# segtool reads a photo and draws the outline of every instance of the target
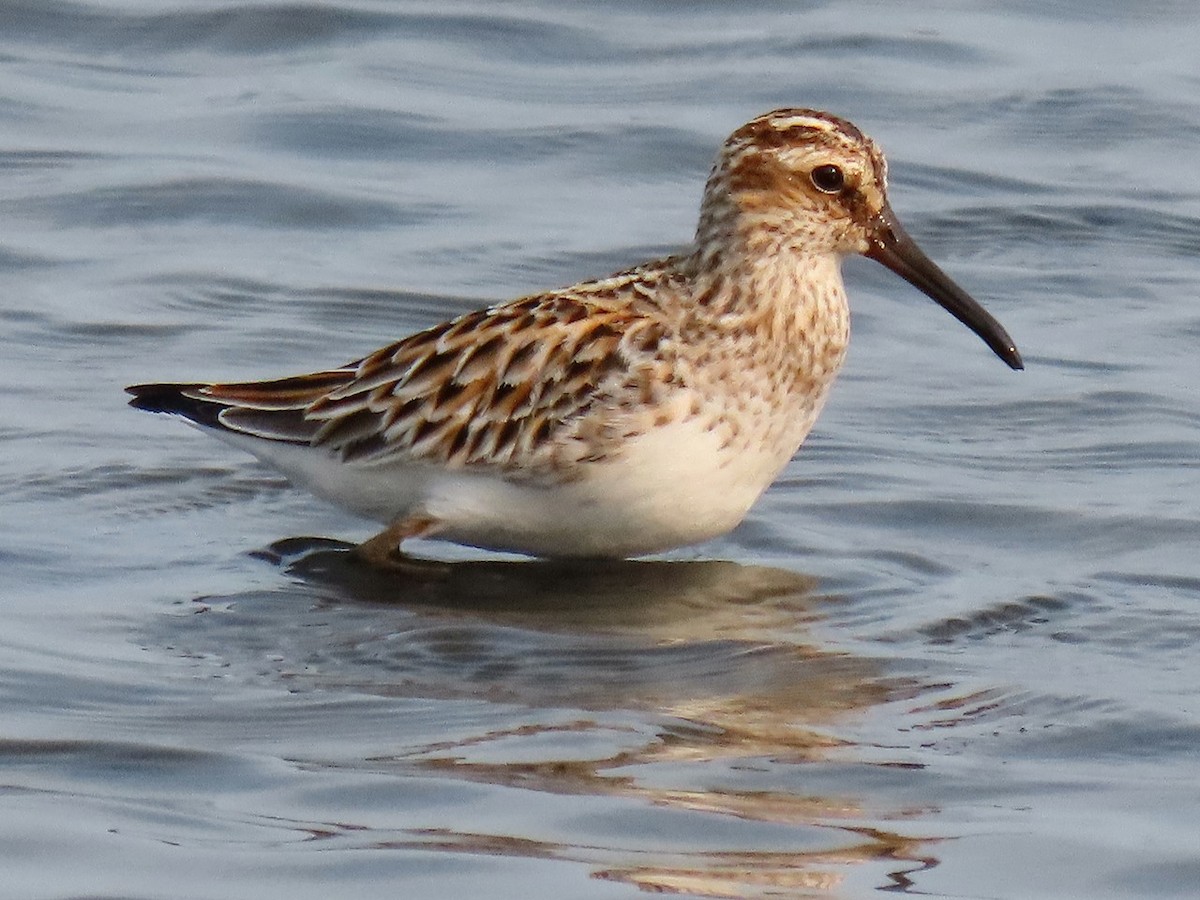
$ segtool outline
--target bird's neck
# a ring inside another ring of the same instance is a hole
[[[691,307],[699,318],[725,323],[732,327],[744,327],[757,323],[765,324],[794,322],[800,326],[818,319],[848,317],[839,254],[805,251],[782,238],[768,234],[753,235],[757,240],[725,240],[715,250],[711,244],[697,242],[691,253],[681,258],[679,265],[693,287]]]
[[[727,245],[725,254],[706,254],[700,246],[677,261],[692,292],[682,333],[686,344],[710,348],[705,353],[718,377],[704,389],[715,397],[735,398],[729,405],[735,409],[758,408],[758,403],[788,412],[780,421],[764,420],[755,440],[776,455],[779,466],[793,453],[811,427],[843,363],[849,336],[849,314],[837,255],[826,253],[803,253],[789,247],[766,253],[731,255]]]

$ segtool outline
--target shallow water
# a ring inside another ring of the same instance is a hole
[[[25,2],[0,3],[0,377],[0,598],[0,896],[88,897],[630,897],[647,890],[716,897],[863,896],[890,889],[943,897],[1193,897],[1200,888],[1200,407],[1196,399],[1200,329],[1200,81],[1194,61],[1200,16],[1192,4],[849,4],[524,4]],[[370,527],[291,488],[249,460],[172,422],[127,410],[120,387],[144,379],[268,377],[345,361],[402,334],[489,301],[614,270],[686,243],[707,168],[722,137],[748,117],[778,105],[823,106],[854,119],[889,151],[895,207],[924,248],[1009,326],[1028,363],[1015,375],[939,309],[871,262],[848,264],[856,334],[846,371],[808,444],[742,527],[726,538],[653,561],[580,569],[439,550],[456,562],[383,579],[350,566],[344,550]]]

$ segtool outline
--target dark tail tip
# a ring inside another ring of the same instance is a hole
[[[128,404],[137,409],[152,412],[179,415],[198,424],[213,427],[221,427],[217,417],[225,406],[212,400],[198,399],[192,395],[204,386],[199,384],[178,384],[161,383],[133,385],[124,389],[132,396]]]

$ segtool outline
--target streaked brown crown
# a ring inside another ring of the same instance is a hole
[[[868,226],[886,205],[886,163],[876,144],[850,122],[822,111],[782,108],[753,119],[735,131],[724,144],[706,188],[697,243],[726,240],[734,233],[753,244],[756,230],[807,252],[860,253],[867,249]],[[839,172],[843,183],[834,190],[819,177],[831,167]]]

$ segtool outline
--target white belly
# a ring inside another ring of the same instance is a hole
[[[483,548],[545,556],[620,557],[641,555],[710,539],[734,528],[792,455],[809,425],[799,422],[790,446],[723,446],[722,435],[691,419],[660,426],[630,440],[612,461],[580,463],[579,477],[552,485],[505,478],[497,474],[409,464],[380,466],[346,465],[318,450],[224,433],[216,435],[251,452],[323,498],[362,515],[386,523],[418,512],[438,522],[435,537]]]
[[[550,556],[637,556],[709,539],[734,529],[792,454],[741,452],[721,448],[719,436],[690,421],[664,426],[631,440],[615,461],[584,464],[581,478],[554,486],[539,486],[492,479],[441,477],[433,486],[425,505],[433,517],[444,523],[442,534],[458,542]]]

